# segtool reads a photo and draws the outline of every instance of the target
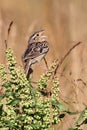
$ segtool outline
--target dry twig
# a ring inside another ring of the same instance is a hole
[[[11,30],[12,24],[13,26],[13,21],[11,21],[8,28],[7,39],[5,41],[5,47],[7,50],[7,44],[9,36]]]
[[[58,69],[64,61],[74,48],[81,44],[83,42],[79,42],[77,43],[70,48],[67,52],[60,60],[57,64],[57,65],[54,71],[53,77],[54,79],[54,77],[57,73]]]
[[[48,66],[46,58],[44,56],[44,61],[47,69],[47,71],[49,67]]]

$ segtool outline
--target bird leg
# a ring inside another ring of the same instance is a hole
[[[48,66],[46,58],[45,57],[43,58],[47,69],[47,71],[49,67]]]

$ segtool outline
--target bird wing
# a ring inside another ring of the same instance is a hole
[[[33,43],[29,44],[23,56],[23,61],[27,62],[26,61],[26,60],[33,59],[41,55],[42,53],[43,47],[41,42],[36,42],[38,43]]]

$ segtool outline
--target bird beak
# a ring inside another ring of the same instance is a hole
[[[40,34],[42,41],[43,39],[43,41],[47,39],[47,36],[45,36],[45,31],[43,29],[41,32],[41,36]]]

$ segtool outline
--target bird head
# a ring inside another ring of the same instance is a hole
[[[46,40],[45,31],[43,30],[39,30],[41,31],[38,31],[31,35],[29,39],[28,43],[39,42],[47,41]]]

